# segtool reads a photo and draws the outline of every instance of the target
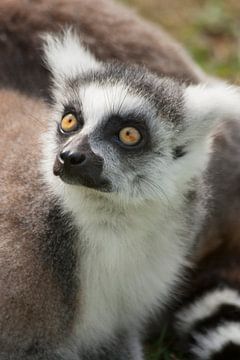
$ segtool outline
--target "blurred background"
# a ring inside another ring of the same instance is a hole
[[[163,26],[169,33],[186,47],[192,56],[207,72],[220,77],[228,79],[232,82],[240,84],[240,0],[118,0],[136,9],[143,17]]]

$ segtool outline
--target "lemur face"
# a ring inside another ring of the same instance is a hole
[[[53,171],[66,185],[93,188],[103,193],[114,193],[127,199],[149,199],[167,196],[181,183],[188,182],[193,176],[198,176],[204,160],[206,137],[218,116],[220,109],[217,103],[225,95],[218,91],[212,92],[201,88],[184,86],[170,79],[162,79],[150,73],[144,68],[121,65],[117,63],[107,64],[100,63],[86,50],[82,47],[76,35],[68,31],[61,37],[47,37],[45,51],[48,65],[53,74],[54,86],[54,97],[53,116],[55,123],[51,133],[51,140],[54,145]]]
[[[176,152],[172,145],[175,127],[179,121],[182,108],[182,88],[168,80],[160,81],[140,68],[127,68],[117,65],[109,65],[100,70],[87,73],[76,78],[66,80],[63,89],[63,102],[57,100],[56,134],[58,146],[54,168],[54,173],[67,183],[77,185],[82,185],[106,192],[114,192],[137,196],[141,194],[158,190],[162,172],[176,157]],[[166,106],[162,109],[157,99],[159,95]]]

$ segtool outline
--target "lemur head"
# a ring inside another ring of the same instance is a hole
[[[194,177],[199,176],[206,164],[207,144],[208,135],[219,118],[219,114],[223,115],[222,102],[225,93],[231,91],[225,86],[223,91],[205,87],[187,86],[166,78],[160,78],[143,68],[113,63],[98,62],[92,54],[82,46],[76,34],[67,30],[63,35],[57,36],[47,35],[45,43],[45,55],[48,66],[53,76],[54,90],[53,119],[49,139],[54,145],[47,155],[51,160],[51,167],[54,173],[66,186],[77,186],[80,192],[87,188],[104,193],[108,196],[118,196],[122,198],[142,200],[167,197],[177,192],[180,186],[184,186]]]

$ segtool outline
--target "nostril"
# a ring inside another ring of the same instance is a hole
[[[79,153],[75,152],[77,153],[71,153],[69,159],[70,163],[73,165],[75,165],[83,163],[85,161],[86,157],[84,154]]]
[[[65,161],[68,157],[70,153],[69,151],[62,151],[59,156],[60,158],[60,160]]]
[[[86,157],[85,155],[77,151],[71,151],[67,150],[60,153],[60,158],[63,162],[67,163],[67,162],[72,165],[75,165],[83,163],[85,161]]]

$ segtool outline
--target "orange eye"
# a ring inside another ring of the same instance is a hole
[[[61,129],[65,132],[69,132],[77,130],[78,126],[78,121],[76,117],[76,116],[71,113],[69,113],[62,118],[61,123]]]
[[[132,127],[126,127],[122,129],[121,130],[119,133],[119,138],[123,144],[131,146],[132,145],[136,145],[141,139],[141,135],[140,133],[136,128]]]

